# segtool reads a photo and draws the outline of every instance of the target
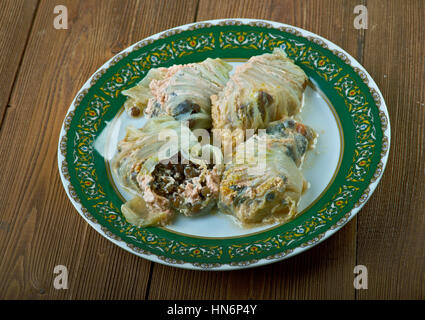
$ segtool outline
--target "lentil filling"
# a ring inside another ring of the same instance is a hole
[[[156,194],[165,198],[170,201],[170,206],[175,209],[184,213],[187,214],[187,210],[184,210],[183,207],[187,207],[194,213],[198,212],[203,208],[203,204],[206,199],[212,196],[212,193],[205,180],[200,178],[202,171],[199,165],[189,161],[185,161],[189,163],[180,163],[183,161],[180,161],[176,164],[170,162],[166,163],[158,163],[151,174],[153,179],[150,183],[151,190]],[[196,194],[189,199],[185,197],[188,186],[192,190],[196,190]],[[213,165],[208,165],[209,170],[213,169]],[[181,158],[180,153],[179,155],[179,161]]]

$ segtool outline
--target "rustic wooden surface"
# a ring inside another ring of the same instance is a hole
[[[421,0],[402,1],[364,0],[324,1],[192,0],[147,1],[101,0],[1,0],[0,6],[0,179],[0,299],[425,299],[425,115],[425,38],[424,34],[425,2]],[[109,58],[140,39],[163,30],[194,21],[231,17],[260,18],[282,22],[303,28],[323,36],[345,49],[363,64],[380,87],[386,101],[391,120],[392,138],[391,151],[386,171],[377,190],[356,218],[328,240],[302,254],[287,260],[259,268],[227,272],[208,272],[181,270],[149,262],[120,249],[94,231],[78,214],[66,196],[58,174],[56,149],[61,124],[72,99],[89,76]],[[57,4],[66,5],[69,16],[69,30],[56,30],[53,26],[53,9]],[[353,267],[359,264],[366,265],[369,273],[368,290],[355,290],[353,286]],[[53,286],[55,265],[66,265],[69,271],[69,289],[56,291]],[[367,5],[369,16],[368,30],[356,30],[353,25],[355,5]]]

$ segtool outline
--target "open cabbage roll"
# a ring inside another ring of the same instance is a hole
[[[217,95],[211,97],[212,103],[212,116],[214,129],[253,129],[266,128],[270,122],[282,119],[288,116],[292,116],[299,112],[302,104],[303,93],[307,83],[307,76],[301,68],[294,64],[292,60],[288,58],[282,49],[277,48],[271,53],[252,57],[245,63],[237,67],[224,89]]]
[[[121,185],[135,197],[121,206],[122,212],[129,222],[139,227],[153,225],[164,225],[170,223],[177,214],[182,214],[189,216],[203,213],[215,206],[218,199],[219,186],[222,169],[220,164],[222,160],[222,155],[220,150],[208,144],[201,145],[195,135],[183,122],[177,121],[169,116],[162,116],[148,120],[145,126],[140,129],[128,126],[125,138],[118,145],[118,151],[112,162],[112,168],[118,177]],[[165,136],[177,138],[178,140],[172,141]],[[166,134],[161,136],[161,132]]]
[[[231,164],[227,164],[220,185],[220,196],[218,206],[223,212],[233,215],[242,226],[248,227],[266,224],[287,222],[296,216],[298,203],[303,192],[307,188],[307,184],[299,168],[303,161],[306,151],[314,146],[316,135],[313,129],[291,119],[270,123],[264,135],[257,134],[237,146],[235,160]],[[264,158],[261,157],[261,147],[264,147]],[[253,146],[253,151],[249,152],[249,145]],[[262,167],[260,161],[265,161]]]
[[[211,96],[216,94],[223,89],[229,78],[229,73],[232,67],[221,59],[213,59],[209,58],[202,62],[183,65],[175,65],[168,68],[161,68],[151,69],[143,80],[136,86],[130,89],[123,91],[123,94],[129,97],[125,104],[125,108],[130,115],[136,116],[141,115],[143,109],[145,115],[149,118],[162,115],[168,115],[173,117],[178,120],[188,120],[191,128],[202,128],[206,129],[211,128]]]

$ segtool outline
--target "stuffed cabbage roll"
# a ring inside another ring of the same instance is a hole
[[[125,104],[125,108],[127,112],[134,116],[140,115],[142,110],[144,110],[144,114],[149,118],[162,115],[168,115],[173,117],[178,120],[188,120],[191,128],[211,128],[211,96],[216,94],[222,90],[226,84],[229,78],[229,73],[232,67],[221,59],[211,59],[209,58],[202,62],[183,65],[175,65],[168,68],[163,68],[151,69],[143,80],[136,86],[123,92],[123,94],[129,97]]]
[[[316,135],[313,129],[291,119],[287,119],[270,124],[264,135],[256,134],[245,142],[238,145],[236,152],[236,160],[226,166],[220,186],[220,195],[218,207],[224,212],[233,215],[242,226],[248,227],[279,222],[287,222],[296,216],[298,203],[303,192],[308,187],[299,168],[302,163],[306,151],[314,146]],[[262,145],[264,149],[264,159],[261,160],[260,152]],[[250,143],[254,148],[252,153],[248,151]],[[243,162],[239,161],[238,157],[243,157]],[[266,161],[262,167],[260,161]]]
[[[277,48],[271,53],[252,57],[245,63],[237,67],[223,91],[216,95],[211,97],[213,125],[214,129],[251,129],[266,128],[269,123],[286,117],[295,115],[301,109],[303,93],[307,83],[307,77],[303,70],[292,62],[281,48]]]
[[[127,113],[133,117],[136,117],[142,115],[142,112],[147,105],[149,101],[149,99],[153,98],[150,87],[150,83],[154,80],[163,80],[166,76],[168,68],[154,68],[149,70],[146,76],[135,86],[129,89],[122,92],[123,95],[127,96],[127,100],[124,104],[124,107]]]
[[[112,162],[112,167],[124,188],[134,195],[134,198],[124,204],[121,209],[124,215],[129,222],[138,226],[163,225],[170,223],[177,214],[183,214],[187,216],[200,214],[207,211],[216,205],[218,198],[219,186],[222,169],[220,164],[222,160],[221,150],[208,144],[200,145],[198,139],[186,125],[168,116],[162,116],[148,120],[143,128],[139,129],[128,127],[126,137],[118,144],[118,152]],[[171,142],[159,134],[169,129],[179,139],[175,142]]]

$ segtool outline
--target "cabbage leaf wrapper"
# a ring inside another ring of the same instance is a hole
[[[287,57],[284,51],[275,47],[274,52],[252,57],[245,63],[237,67],[224,89],[216,95],[211,97],[213,125],[213,129],[259,129],[266,128],[270,122],[276,121],[294,115],[300,111],[302,104],[303,93],[307,83],[307,77],[303,70]]]
[[[220,186],[220,196],[218,206],[223,212],[233,215],[238,223],[244,227],[248,227],[276,223],[285,223],[293,219],[297,214],[297,207],[302,193],[306,190],[308,185],[304,178],[300,169],[306,152],[314,146],[317,135],[311,128],[291,119],[288,119],[271,123],[264,134],[257,134],[237,146],[235,153],[235,160],[226,166]],[[263,157],[261,150],[263,146]],[[266,162],[261,164],[261,160]]]
[[[135,197],[122,205],[121,210],[127,221],[139,227],[170,224],[177,214],[189,216],[205,213],[215,206],[218,200],[219,185],[222,171],[222,155],[221,150],[209,144],[200,144],[197,137],[184,122],[175,120],[169,116],[162,116],[148,120],[144,127],[138,129],[129,125],[124,139],[118,143],[117,153],[112,160],[112,169],[118,178],[120,185]]]
[[[212,127],[211,112],[211,96],[215,95],[223,89],[229,78],[229,73],[232,68],[229,64],[219,58],[215,59],[208,58],[200,63],[194,63],[182,65],[175,65],[168,68],[159,68],[151,69],[142,81],[136,86],[122,92],[128,98],[124,105],[125,109],[130,115],[137,116],[142,115],[142,110],[144,110],[144,115],[148,118],[164,115],[168,115],[173,117],[177,120],[185,120],[189,121],[190,127],[195,129],[200,128],[208,129]]]

